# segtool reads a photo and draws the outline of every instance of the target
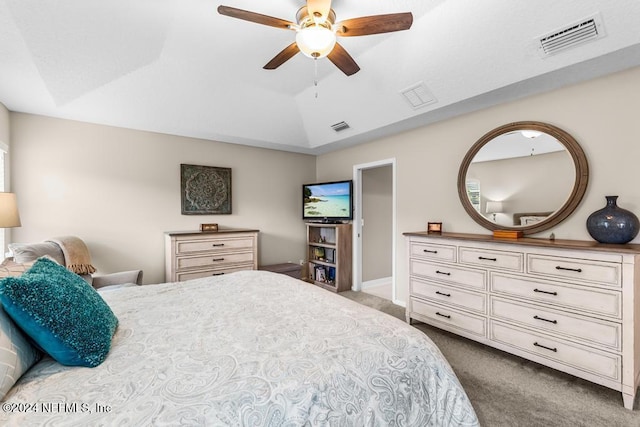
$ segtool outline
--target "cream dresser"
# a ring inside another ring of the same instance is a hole
[[[181,231],[165,233],[165,281],[173,282],[218,275],[243,270],[256,270],[258,261],[257,245],[258,241],[258,230],[248,229],[221,229],[216,232]]]
[[[414,319],[605,386],[620,391],[626,408],[632,409],[640,374],[640,302],[635,302],[640,296],[640,245],[605,245],[594,242],[527,238],[513,239],[496,239],[489,235],[445,233],[438,235],[416,232],[406,233],[409,279],[409,301],[407,307],[407,321]]]

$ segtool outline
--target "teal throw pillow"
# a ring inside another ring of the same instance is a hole
[[[63,365],[94,367],[103,362],[110,351],[112,338],[119,321],[106,303],[94,289],[79,276],[48,258],[39,258],[26,273],[19,277],[8,277],[0,281],[0,301],[6,312],[23,331],[44,351]]]

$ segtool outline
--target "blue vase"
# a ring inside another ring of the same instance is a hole
[[[608,204],[603,208],[592,213],[588,218],[586,224],[589,234],[597,241],[601,243],[605,243],[624,244],[634,239],[640,230],[640,222],[637,216],[631,212],[617,206],[617,200],[618,196],[605,196]]]

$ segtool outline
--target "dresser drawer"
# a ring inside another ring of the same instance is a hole
[[[176,281],[184,281],[188,280],[201,278],[206,277],[217,276],[227,274],[238,271],[249,270],[253,270],[252,265],[247,265],[243,266],[237,266],[225,268],[213,269],[199,270],[193,271],[179,272],[175,275],[177,276]]]
[[[486,290],[486,271],[477,269],[467,268],[443,264],[438,264],[412,259],[410,263],[410,272],[411,274],[428,278],[441,282],[445,282],[478,290]]]
[[[412,296],[421,297],[437,302],[441,302],[449,305],[456,306],[473,311],[481,313],[486,313],[486,295],[462,290],[445,285],[420,280],[412,278],[410,282]]]
[[[570,338],[583,341],[587,344],[607,347],[608,350],[620,351],[621,347],[621,324],[619,323],[605,321],[560,311],[531,304],[518,303],[490,296],[490,316],[510,322],[516,322],[537,330],[563,334]]]
[[[244,237],[240,238],[211,238],[204,240],[194,240],[176,241],[176,254],[187,254],[208,251],[226,251],[231,250],[253,248],[253,239],[250,237]]]
[[[433,324],[444,324],[452,328],[462,330],[472,334],[484,337],[486,336],[486,321],[484,317],[476,316],[453,309],[437,305],[424,302],[415,298],[411,298],[411,314],[417,314],[420,321],[420,317],[427,319],[428,323]]]
[[[481,249],[464,247],[459,247],[459,255],[460,263],[478,266],[482,266],[500,269],[510,270],[516,272],[523,272],[524,268],[524,254],[519,252],[499,251]]]
[[[410,256],[418,258],[429,259],[444,261],[455,262],[456,260],[456,247],[454,246],[436,244],[419,242],[412,242],[410,246]]]
[[[621,287],[621,271],[622,265],[618,263],[611,263],[580,259],[576,258],[558,257],[534,254],[528,254],[527,263],[527,269],[529,274],[537,274],[557,278],[578,280],[597,284]]]
[[[490,339],[562,364],[585,372],[618,382],[621,380],[621,359],[618,355],[597,351],[590,347],[583,346],[548,336],[544,334],[537,333],[491,320],[490,325]]]
[[[179,271],[187,269],[212,266],[226,266],[241,263],[253,263],[253,252],[247,252],[245,253],[219,254],[210,254],[198,256],[178,257],[176,259],[177,270]]]
[[[622,299],[621,292],[613,290],[594,288],[578,285],[562,284],[546,280],[496,273],[492,273],[490,277],[490,292],[508,296],[525,298],[543,304],[551,304],[581,311],[594,315],[601,315],[621,319],[622,313],[621,303]]]

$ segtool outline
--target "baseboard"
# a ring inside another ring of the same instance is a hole
[[[392,282],[392,277],[385,277],[387,278],[382,278],[366,281],[367,282],[362,282],[361,286],[361,290],[373,288],[385,285],[391,284]]]
[[[406,308],[406,302],[402,300],[393,299],[395,300],[391,301],[396,305],[401,306],[405,308]]]

